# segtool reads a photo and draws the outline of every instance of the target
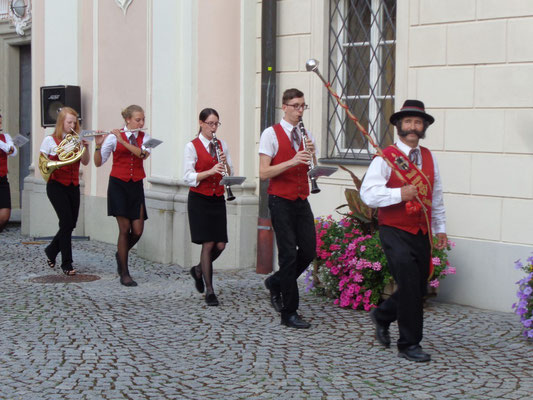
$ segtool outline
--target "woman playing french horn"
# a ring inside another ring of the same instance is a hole
[[[68,165],[55,169],[51,174],[46,186],[47,195],[59,219],[59,229],[51,242],[45,249],[48,267],[55,267],[57,254],[61,253],[61,269],[65,275],[75,275],[76,271],[73,266],[71,237],[77,222],[80,203],[79,171],[81,162],[84,166],[89,163],[90,157],[88,151],[84,151],[80,159]],[[63,107],[57,117],[54,133],[44,138],[39,151],[50,160],[58,160],[57,149],[66,136],[80,131],[78,113],[70,107]],[[88,142],[84,140],[76,145],[83,146],[87,150]],[[82,151],[82,146],[77,150]]]
[[[147,218],[143,185],[143,180],[145,176],[143,162],[150,154],[150,150],[144,148],[143,144],[151,138],[143,130],[145,119],[144,109],[137,105],[130,105],[121,112],[126,124],[122,130],[114,129],[109,135],[101,136],[95,136],[95,144],[94,163],[98,167],[105,163],[112,154],[113,162],[109,180],[107,197],[108,201],[108,215],[116,218],[119,230],[116,255],[117,269],[121,284],[128,287],[137,286],[136,282],[130,276],[128,265],[128,254],[132,247],[137,243],[141,236],[144,228],[144,222]]]
[[[215,133],[220,125],[218,112],[211,108],[204,108],[199,115],[200,130],[197,138],[187,144],[185,148],[184,161],[184,182],[190,186],[188,201],[188,215],[192,242],[202,245],[200,260],[199,264],[191,268],[190,272],[195,282],[196,289],[202,294],[206,290],[205,300],[208,306],[218,306],[219,302],[213,290],[213,261],[217,259],[223,251],[228,240],[227,235],[226,205],[224,196],[225,190],[224,186],[219,184],[224,174],[231,175],[232,165],[227,146],[223,141],[216,139]]]

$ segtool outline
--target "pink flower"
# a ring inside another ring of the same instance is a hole
[[[372,269],[376,271],[380,271],[382,268],[382,266],[380,262],[374,262],[372,265]]]
[[[340,250],[341,246],[337,244],[333,244],[329,246],[331,247],[328,249],[332,251],[339,250]]]
[[[447,275],[454,274],[456,274],[456,268],[454,267],[449,267],[445,269]]]
[[[362,245],[360,247],[360,251],[363,252],[366,250],[366,246]]]
[[[429,282],[430,286],[435,288],[439,287],[439,281],[436,279],[433,280]]]
[[[334,275],[338,275],[339,271],[339,268],[335,266],[333,266],[330,270],[330,272]]]
[[[441,264],[441,262],[440,258],[436,257],[433,257],[432,260],[433,265],[438,266],[442,265]]]

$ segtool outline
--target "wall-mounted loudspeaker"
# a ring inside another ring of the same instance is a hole
[[[51,86],[41,87],[41,127],[51,127],[55,126],[58,114],[61,108],[66,106],[72,108],[78,112],[80,121],[82,119],[81,110],[80,86]]]

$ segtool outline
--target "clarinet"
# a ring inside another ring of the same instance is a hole
[[[306,140],[310,139],[309,138],[304,126],[302,119],[300,116],[298,124],[298,129],[302,134],[304,146],[304,150],[308,151],[308,148]],[[310,176],[311,184],[311,193],[315,194],[320,192],[322,190],[318,187],[317,182],[316,183],[317,178],[313,176]],[[310,161],[309,164],[309,169],[310,171],[314,169],[315,167],[314,161],[314,157],[312,156]]]
[[[217,160],[220,164],[220,155],[222,152],[221,145],[216,136],[215,132],[213,132],[213,139],[215,147]],[[235,197],[233,194],[229,185],[225,185],[227,201],[231,201],[235,199]],[[227,169],[225,161],[223,164],[224,170],[222,174],[222,178],[223,177],[227,176]]]

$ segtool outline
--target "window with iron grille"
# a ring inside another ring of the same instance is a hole
[[[328,78],[333,88],[372,137],[382,148],[392,143],[394,131],[388,120],[394,109],[394,89],[396,25],[396,0],[330,0],[329,56]],[[352,160],[369,161],[375,152],[354,124],[334,99],[330,98],[328,105],[327,142],[327,158],[342,162]]]

